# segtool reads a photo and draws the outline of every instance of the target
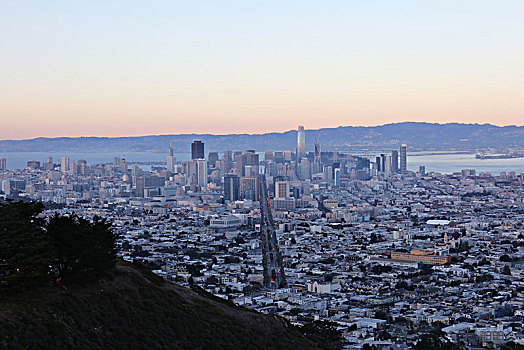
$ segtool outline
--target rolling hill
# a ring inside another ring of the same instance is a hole
[[[506,126],[502,127],[489,124],[464,124],[454,123],[442,124],[415,122],[406,122],[370,127],[354,127],[350,126],[312,130],[306,130],[306,151],[313,151],[315,138],[321,145],[322,150],[352,151],[397,148],[400,143],[404,142],[408,144],[411,150],[448,150],[452,149],[465,150],[486,149],[484,148],[524,147],[524,126]],[[188,152],[192,141],[198,139],[205,143],[207,151],[241,150],[252,149],[259,151],[290,150],[296,149],[297,130],[293,130],[281,133],[212,135],[208,134],[191,134],[155,135],[132,137],[83,137],[39,138],[23,140],[0,140],[0,152],[123,152],[139,152],[144,151],[167,152],[171,140],[176,152]]]
[[[191,290],[166,281],[155,275],[144,267],[119,260],[113,278],[100,281],[93,285],[71,287],[66,290],[51,286],[38,290],[0,299],[0,349],[215,349],[264,349],[269,348],[292,349],[318,349],[317,345],[283,320],[238,307],[229,302],[213,296],[200,289]]]

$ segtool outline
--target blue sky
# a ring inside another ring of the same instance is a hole
[[[173,132],[251,132],[288,130],[301,123],[307,128],[332,127],[342,125],[374,125],[398,121],[469,122],[523,125],[524,116],[524,1],[211,1],[17,1],[3,2],[0,14],[0,94],[5,97],[0,101],[1,139],[43,136],[134,135]]]

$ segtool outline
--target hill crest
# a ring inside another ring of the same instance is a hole
[[[205,292],[196,292],[164,280],[143,267],[119,260],[113,279],[101,280],[93,285],[80,287],[76,286],[63,290],[57,287],[49,287],[37,292],[0,300],[0,348],[6,349],[27,348],[47,348],[51,349],[82,348],[90,349],[103,348],[176,348],[187,349],[220,348],[245,348],[247,343],[249,348],[289,348],[314,349],[318,346],[281,319],[261,314],[235,306],[230,302],[208,297]]]

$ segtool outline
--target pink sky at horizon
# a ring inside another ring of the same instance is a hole
[[[283,132],[304,124],[307,130],[343,126],[371,126],[407,121],[477,123],[524,126],[524,20],[524,2],[518,0],[421,2],[417,0],[353,2],[339,0],[287,2],[269,0],[263,3],[235,1],[197,3],[160,1],[153,5],[138,1],[85,2],[21,0],[4,4],[0,17],[3,29],[0,33],[0,140],[68,136],[131,136],[156,134],[207,133],[223,134]]]
[[[45,134],[31,135],[19,137],[0,137],[0,140],[20,140],[38,138],[79,137],[132,137],[160,135],[196,134],[214,134],[218,135],[231,134],[255,134],[278,133],[286,132],[292,130],[296,130],[299,125],[304,125],[304,123],[296,123],[296,125],[292,125],[288,127],[277,130],[269,130],[251,131],[247,130],[229,131],[219,131],[213,132],[204,130],[200,132],[198,131],[189,131],[185,132],[181,131],[177,131],[174,127],[171,132],[169,128],[157,130],[153,129],[143,133],[132,133],[134,132],[120,134],[108,132],[106,133],[68,133],[70,134],[60,133],[59,129],[53,129],[51,133]],[[360,125],[351,125],[345,124],[320,126],[318,127],[305,125],[305,130],[312,130],[328,128],[333,128],[350,126],[355,127],[367,127],[380,126],[386,124],[390,124],[406,122],[421,122],[445,124],[448,123],[475,124],[490,124],[501,127],[514,125],[519,126],[524,126],[521,124],[512,123],[502,124],[490,122],[470,122],[451,121],[447,122],[429,121],[402,120],[400,121],[396,121],[376,124]]]

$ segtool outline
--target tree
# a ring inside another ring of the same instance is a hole
[[[400,281],[396,283],[395,288],[395,289],[399,290],[397,289],[403,289],[408,290],[409,286],[407,282],[405,281]]]
[[[207,284],[210,285],[208,284],[218,285],[219,283],[219,281],[217,277],[213,275],[209,277],[208,277],[206,281]]]
[[[375,318],[380,319],[386,320],[385,319],[387,318],[387,314],[384,310],[380,310],[380,309],[375,312]]]
[[[39,203],[25,203],[21,201],[12,203],[0,204],[0,265],[4,267],[0,271],[0,285],[7,286],[7,289],[12,290],[29,289],[41,286],[49,279],[48,275],[49,267],[47,263],[50,257],[50,245],[44,232],[41,228],[41,224],[42,220],[37,218],[45,206]]]
[[[366,345],[365,343],[362,347],[363,350],[374,350],[378,349],[375,345],[371,345],[366,343]]]
[[[309,337],[311,339],[317,342],[317,343],[321,348],[330,349],[337,349],[342,348],[342,337],[340,333],[336,328],[337,324],[335,323],[324,321],[314,321],[314,322],[306,324],[301,328],[302,333]]]
[[[506,254],[504,254],[500,256],[499,260],[502,262],[510,262],[513,260]]]
[[[95,217],[93,221],[88,220],[80,217],[75,214],[71,214],[67,216],[62,216],[55,214],[45,226],[46,231],[53,247],[53,259],[52,264],[58,269],[60,277],[64,278],[83,279],[97,278],[114,267],[117,250],[116,249],[116,240],[119,236],[111,230],[111,224],[102,219]]]
[[[63,278],[80,277],[99,277],[115,265],[117,235],[111,229],[110,224],[103,220],[96,218],[92,221],[81,218],[74,214],[67,216],[54,215],[47,223],[41,218],[36,217],[43,211],[43,205],[39,203],[18,203],[0,204],[0,275],[2,279],[0,283],[16,290],[40,287],[56,277],[54,271],[58,271],[59,276]]]
[[[348,327],[347,331],[349,332],[354,331],[358,329],[358,327],[356,323],[352,324],[352,325]]]
[[[437,350],[451,350],[460,349],[460,346],[454,343],[449,342],[443,338],[443,333],[441,329],[442,324],[437,324],[436,328],[428,333],[421,334],[419,340],[413,349],[420,350],[434,349]]]
[[[334,274],[332,273],[328,273],[324,275],[324,280],[327,282],[332,282],[334,277]]]
[[[380,340],[384,340],[391,339],[392,338],[391,334],[385,330],[382,330],[378,332],[377,338],[382,339]]]

